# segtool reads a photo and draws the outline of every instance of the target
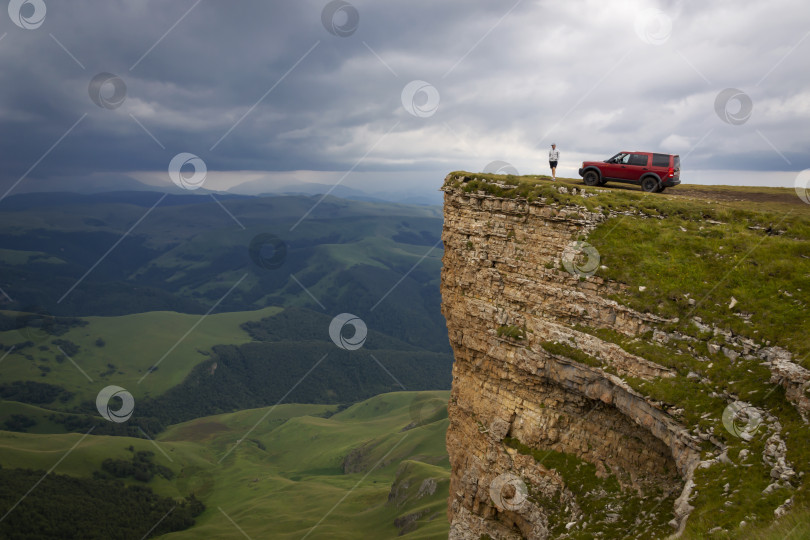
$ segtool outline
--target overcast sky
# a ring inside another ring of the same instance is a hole
[[[480,170],[495,159],[508,162],[522,174],[548,173],[547,152],[551,141],[561,150],[561,174],[574,176],[582,159],[603,159],[624,148],[681,154],[684,181],[711,182],[714,170],[725,183],[744,178],[762,185],[792,185],[796,173],[810,167],[810,38],[810,10],[803,0],[682,2],[531,1],[429,1],[221,0],[125,1],[101,0],[11,0],[7,14],[0,10],[0,194],[22,192],[39,182],[92,177],[113,183],[124,176],[170,185],[169,165],[178,153],[194,154],[208,169],[204,187],[220,189],[248,180],[274,179],[330,182],[383,191],[411,181],[414,190],[435,190],[446,173],[455,169]],[[194,170],[189,163],[182,169],[186,177]]]

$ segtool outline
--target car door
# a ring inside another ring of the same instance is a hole
[[[619,153],[604,162],[604,166],[600,166],[603,178],[622,179],[624,178],[624,173],[625,163],[629,158],[627,153]]]
[[[624,175],[624,179],[635,182],[639,182],[641,177],[650,170],[648,160],[649,162],[649,155],[641,153],[631,153],[627,162],[622,170]]]

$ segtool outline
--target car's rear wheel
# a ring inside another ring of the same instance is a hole
[[[660,191],[661,186],[659,181],[656,177],[648,176],[641,179],[641,187],[643,191],[653,193]]]
[[[592,170],[589,170],[584,174],[583,179],[584,184],[588,186],[595,186],[599,184],[600,180],[599,176],[597,172]]]

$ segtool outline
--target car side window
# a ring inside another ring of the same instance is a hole
[[[619,154],[614,158],[614,163],[621,164],[627,164],[629,159],[630,154]]]
[[[629,157],[630,158],[628,164],[636,166],[647,166],[648,156],[645,154],[630,154]]]

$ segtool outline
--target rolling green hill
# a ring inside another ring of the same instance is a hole
[[[354,538],[362,537],[393,538],[403,533],[406,538],[434,538],[447,535],[448,526],[445,516],[449,472],[444,440],[447,425],[446,406],[448,392],[401,392],[380,395],[334,414],[334,405],[282,405],[200,418],[171,426],[153,442],[136,438],[87,435],[70,453],[66,452],[83,437],[79,434],[46,435],[0,431],[0,462],[4,469],[23,467],[46,470],[58,463],[52,474],[88,478],[100,470],[105,459],[128,460],[136,452],[153,452],[155,462],[174,473],[170,480],[156,475],[146,484],[130,478],[123,481],[128,485],[148,485],[157,495],[177,498],[193,495],[207,507],[191,529],[169,534],[164,538],[240,538],[239,527],[251,538]],[[15,511],[23,515],[36,510],[23,501]]]
[[[141,313],[116,317],[87,317],[87,325],[74,327],[59,336],[13,330],[0,332],[0,344],[16,347],[3,361],[3,381],[29,380],[55,384],[73,393],[76,397],[58,405],[62,409],[67,409],[85,400],[93,401],[99,390],[108,384],[115,384],[127,388],[136,399],[152,395],[160,395],[170,388],[182,382],[194,366],[209,357],[211,347],[224,343],[237,345],[251,341],[251,336],[240,327],[243,323],[279,313],[281,308],[269,307],[255,311],[212,314],[194,328],[201,318],[197,315],[162,312]],[[137,385],[138,380],[171,349],[147,384]],[[184,340],[180,341],[181,337],[194,327],[193,332]],[[69,342],[77,348],[75,352],[63,342]],[[16,316],[16,312],[1,312],[10,317]],[[20,346],[27,341],[33,342],[28,348]],[[60,347],[76,364],[67,360]]]
[[[71,328],[54,325],[56,335],[29,328],[0,332],[0,339],[8,342],[0,391],[0,426],[17,431],[46,432],[85,431],[96,425],[96,434],[142,436],[144,432],[154,436],[166,425],[208,415],[287,402],[316,403],[351,403],[394,390],[444,389],[449,387],[452,355],[415,346],[370,328],[363,348],[355,351],[341,350],[329,338],[331,317],[308,309],[269,307],[259,311],[213,314],[203,319],[195,315],[160,312],[114,317],[92,317],[76,320]],[[101,389],[110,385],[122,386],[134,396],[136,408],[132,418],[124,424],[106,422],[97,412],[95,398]],[[32,403],[52,412],[33,414],[13,402]]]

